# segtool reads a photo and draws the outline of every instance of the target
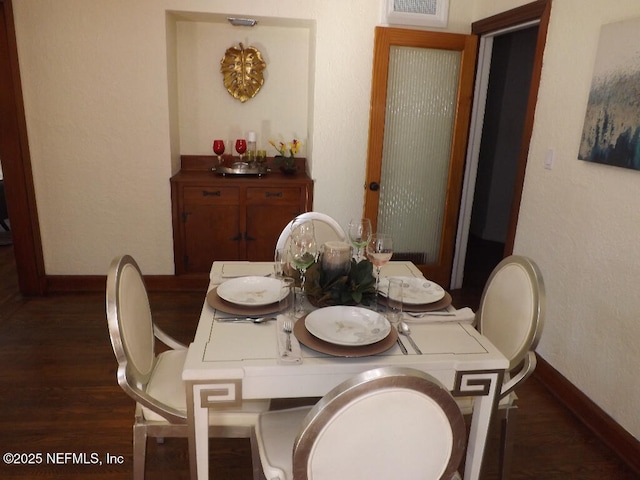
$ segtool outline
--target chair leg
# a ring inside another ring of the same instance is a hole
[[[251,428],[250,441],[252,456],[253,480],[266,480],[262,466],[258,449],[257,438],[255,432],[255,428]]]
[[[147,442],[147,435],[146,426],[138,424],[135,424],[133,428],[133,480],[144,480],[145,476],[146,446]]]
[[[501,421],[501,438],[499,471],[501,480],[507,480],[510,478],[513,447],[513,438],[514,430],[517,419],[517,406],[513,406],[504,410],[504,416]]]

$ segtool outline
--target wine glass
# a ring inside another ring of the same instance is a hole
[[[303,304],[306,275],[306,269],[315,262],[317,257],[318,251],[313,224],[310,220],[303,222],[293,222],[292,229],[289,239],[289,257],[292,264],[300,273],[300,292],[299,301],[296,309],[296,313],[304,313]]]
[[[376,268],[376,299],[378,298],[377,293],[378,293],[381,267],[389,262],[393,254],[393,241],[390,235],[379,233],[372,236],[370,243],[366,247],[366,254],[370,261]],[[377,310],[380,310],[379,303]]]
[[[213,151],[218,157],[218,164],[221,165],[222,163],[222,154],[224,154],[225,150],[225,145],[223,140],[214,140],[213,143]]]
[[[348,229],[348,234],[350,241],[356,250],[356,259],[358,262],[362,260],[363,256],[363,248],[367,246],[371,240],[372,232],[372,228],[370,220],[366,218],[359,219],[352,219],[349,224]]]
[[[246,140],[244,139],[237,139],[235,143],[235,148],[240,157],[240,162],[242,162],[243,156],[247,148]]]

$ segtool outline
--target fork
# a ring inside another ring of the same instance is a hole
[[[288,319],[284,321],[283,326],[283,331],[287,334],[286,343],[286,351],[287,353],[292,351],[291,342],[291,334],[293,330],[293,322]]]

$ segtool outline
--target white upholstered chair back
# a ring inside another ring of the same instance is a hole
[[[313,222],[316,242],[319,248],[324,242],[335,240],[346,241],[346,235],[343,229],[337,221],[331,217],[323,213],[317,212],[307,212],[299,215],[286,226],[282,231],[276,243],[276,249],[287,249],[289,237],[291,233],[291,228],[294,222],[309,220]]]
[[[294,445],[293,458],[293,479],[318,479],[349,480],[357,478],[383,478],[404,479],[427,478],[451,478],[456,471],[464,452],[466,434],[463,417],[452,395],[436,380],[423,372],[407,368],[385,367],[363,373],[344,383],[325,396],[307,415]]]
[[[155,358],[155,342],[152,318],[147,293],[138,266],[131,262],[121,262],[119,273],[119,281],[116,286],[116,307],[115,318],[119,328],[123,360],[127,363],[127,374],[132,382],[142,385],[146,384],[153,369]],[[116,345],[115,349],[119,350],[120,346]]]
[[[502,260],[492,273],[488,280],[482,295],[477,315],[478,330],[489,339],[510,361],[509,371],[513,369],[524,360],[528,353],[534,350],[540,338],[544,323],[545,291],[542,276],[536,264],[524,256],[513,255]]]

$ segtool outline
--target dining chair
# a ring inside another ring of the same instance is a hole
[[[328,241],[335,240],[346,241],[346,235],[343,229],[337,221],[328,215],[320,212],[307,212],[297,216],[297,217],[288,223],[282,231],[276,243],[276,249],[284,249],[288,248],[288,241],[293,223],[297,221],[303,221],[308,220],[313,222],[314,226],[316,242],[319,246]]]
[[[455,401],[447,389],[434,378],[419,370],[396,367],[382,367],[358,374],[333,389],[314,406],[270,411],[260,415],[251,438],[254,479],[285,480],[351,480],[356,478],[431,479],[450,479],[455,476],[466,445],[466,432],[464,419]]]
[[[118,365],[117,380],[121,388],[136,401],[135,417],[133,432],[134,480],[144,480],[147,436],[156,437],[160,443],[166,437],[187,437],[186,391],[181,376],[188,348],[174,339],[153,323],[148,296],[140,268],[131,256],[125,255],[113,259],[108,272],[106,290],[106,311],[110,339]],[[244,402],[240,409],[209,413],[209,435],[219,437],[249,437],[260,412],[269,409],[269,400]],[[170,348],[156,355],[155,347],[156,339]]]
[[[539,341],[544,326],[546,298],[542,274],[534,261],[524,256],[512,255],[504,259],[494,268],[485,285],[476,314],[477,329],[485,336],[508,358],[509,364],[499,396],[497,412],[501,422],[500,469],[500,478],[507,479],[510,475],[511,456],[513,445],[513,429],[517,405],[517,396],[514,391],[519,386],[532,374],[536,366],[536,356],[534,351]],[[473,407],[473,397],[457,397],[457,401],[464,415],[471,414]]]

